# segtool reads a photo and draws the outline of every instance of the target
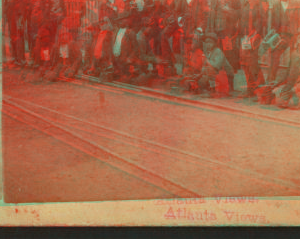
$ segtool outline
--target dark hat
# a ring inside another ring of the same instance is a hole
[[[218,41],[218,37],[217,34],[216,34],[212,32],[207,32],[209,33],[205,33],[204,36],[204,41],[208,38],[209,38],[215,41],[216,43]]]

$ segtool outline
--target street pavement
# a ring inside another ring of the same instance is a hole
[[[57,82],[33,82],[31,77],[23,78],[20,71],[5,71],[3,75],[3,112],[2,117],[4,185],[5,202],[20,202],[96,201],[103,200],[124,200],[187,197],[242,196],[300,196],[299,160],[300,156],[300,120],[298,111],[284,110],[262,106],[250,101],[238,99],[200,99],[194,96],[174,97],[145,90],[141,87],[130,87],[119,84],[113,85],[97,84],[79,80],[61,80]]]

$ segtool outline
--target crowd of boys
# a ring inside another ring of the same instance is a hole
[[[25,39],[27,39],[30,56],[38,81],[56,81],[61,76],[72,78],[80,72],[104,80],[120,80],[135,84],[149,84],[154,79],[177,79],[182,90],[188,93],[197,94],[204,97],[237,96],[256,99],[263,104],[275,104],[281,107],[299,108],[300,86],[299,79],[300,48],[300,5],[297,0],[131,0],[105,0],[99,4],[96,10],[97,16],[92,18],[87,16],[88,9],[85,3],[81,2],[81,7],[72,13],[77,22],[70,27],[64,0],[3,0],[4,23],[7,24],[12,55],[14,64],[22,66],[27,64],[25,56]],[[234,89],[235,74],[242,69],[245,74],[247,82],[247,90],[238,95]],[[264,71],[262,60],[267,55],[271,56],[267,67]],[[283,57],[288,63],[282,68]],[[223,85],[224,80],[229,83]],[[287,51],[289,55],[286,59]]]

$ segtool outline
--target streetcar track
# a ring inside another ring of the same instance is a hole
[[[116,82],[104,82],[100,81],[98,82],[89,80],[90,76],[84,75],[81,76],[77,75],[76,78],[78,79],[71,79],[64,77],[59,77],[60,80],[76,85],[79,85],[87,88],[99,90],[104,91],[108,91],[113,93],[120,94],[128,93],[134,96],[159,100],[166,103],[177,104],[179,105],[193,107],[197,109],[208,110],[218,113],[229,114],[254,120],[265,122],[269,122],[290,127],[300,128],[300,122],[295,121],[291,120],[287,120],[282,118],[270,116],[265,114],[258,113],[254,113],[243,109],[239,109],[214,103],[195,100],[166,93],[161,92],[151,89],[144,87],[132,85],[126,83]],[[84,80],[86,84],[83,83]]]
[[[157,175],[151,172],[146,169],[129,162],[124,158],[107,149],[87,140],[82,139],[79,135],[55,123],[41,117],[33,112],[28,111],[6,102],[4,101],[5,108],[1,111],[11,117],[32,127],[57,139],[97,159],[98,160],[126,173],[158,188],[179,197],[201,197],[200,195],[179,185]]]
[[[174,103],[184,106],[196,107],[196,109],[209,110],[218,113],[223,113],[246,118],[265,122],[269,122],[286,126],[300,128],[300,122],[294,121],[259,113],[255,113],[245,110],[237,109],[233,107],[210,103],[211,102],[198,101],[191,99],[175,96],[171,94],[164,93],[143,87],[132,86],[125,89],[126,83],[113,82],[113,84],[104,82],[99,82],[98,85],[104,86],[106,90],[109,85],[111,87],[121,85],[117,88],[124,92],[139,96],[158,100],[162,100],[164,102],[175,104]],[[86,84],[81,84],[73,80],[71,81],[66,78],[61,78],[61,80],[68,82],[73,84],[82,85],[88,88],[95,88],[94,85]],[[137,88],[138,90],[129,90],[132,88]]]
[[[99,136],[118,141],[131,146],[144,149],[152,152],[162,154],[180,161],[212,168],[216,165],[228,168],[236,172],[249,177],[261,180],[265,182],[272,183],[276,185],[284,186],[298,190],[300,189],[299,186],[288,181],[280,179],[276,179],[250,170],[241,168],[227,163],[205,157],[200,156],[193,153],[188,152],[177,149],[151,141],[127,134],[126,133],[107,128],[88,121],[77,118],[36,104],[23,100],[10,97],[10,102],[13,98],[16,101],[21,101],[24,103],[47,111],[47,113],[51,112],[55,114],[51,119],[48,115],[48,120],[53,121],[53,118],[57,121],[59,121],[59,117],[63,117],[59,123],[76,129],[91,133]],[[17,107],[23,107],[16,103],[12,101],[12,103],[17,105]],[[38,116],[42,118],[46,117],[45,115],[41,116],[42,115]],[[66,119],[71,122],[72,123],[67,123]]]

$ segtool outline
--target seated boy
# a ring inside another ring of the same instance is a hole
[[[202,68],[201,73],[195,81],[190,81],[188,86],[190,90],[196,90],[202,93],[206,91],[213,93],[215,92],[216,82],[216,78],[219,74],[221,70],[225,70],[227,75],[228,81],[234,78],[234,71],[232,67],[227,60],[223,52],[217,47],[217,43],[218,39],[216,33],[206,33],[204,36],[203,50],[205,56],[202,63]]]

